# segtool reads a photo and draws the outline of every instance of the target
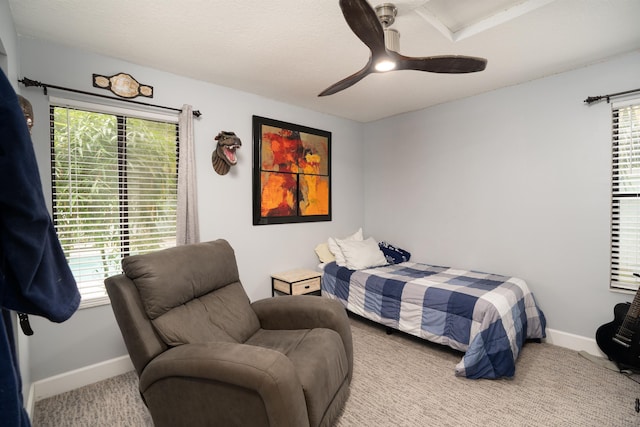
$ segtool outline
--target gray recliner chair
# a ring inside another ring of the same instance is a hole
[[[234,251],[225,239],[211,242],[180,246],[148,254],[127,257],[122,260],[123,274],[108,278],[105,282],[115,316],[139,379],[140,391],[156,426],[264,426],[291,427],[332,425],[347,399],[353,368],[353,351],[351,331],[345,310],[337,301],[315,296],[290,296],[265,299],[251,303],[240,282]]]

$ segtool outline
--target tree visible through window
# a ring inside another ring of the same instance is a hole
[[[611,287],[621,289],[636,290],[640,279],[634,276],[633,273],[640,273],[640,100],[619,105],[614,104],[612,112],[613,123],[612,134],[613,149],[612,178],[611,256]]]
[[[108,303],[103,281],[107,277],[121,272],[120,261],[125,256],[143,253],[175,245],[177,189],[177,153],[178,127],[176,123],[164,122],[76,109],[52,105],[50,111],[53,208],[53,220],[62,246],[79,287],[83,306]]]

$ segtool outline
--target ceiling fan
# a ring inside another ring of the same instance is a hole
[[[368,63],[361,70],[330,86],[317,96],[324,96],[331,95],[343,90],[355,84],[371,73],[395,70],[413,70],[440,73],[470,73],[484,70],[488,61],[483,58],[452,55],[424,57],[410,57],[399,54],[399,33],[394,29],[388,27],[394,22],[397,11],[396,6],[390,3],[382,4],[373,9],[366,0],[340,0],[339,3],[346,21],[352,30],[363,43],[368,46],[371,52]]]

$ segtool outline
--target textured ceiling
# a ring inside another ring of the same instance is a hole
[[[291,104],[359,121],[366,122],[508,86],[588,65],[619,54],[640,49],[640,0],[415,0],[397,1],[398,15],[392,27],[400,31],[400,53],[411,56],[466,55],[488,58],[488,66],[484,72],[464,75],[435,74],[405,70],[371,75],[345,91],[318,99],[317,94],[330,85],[359,70],[368,60],[369,50],[351,31],[344,20],[337,0],[233,0],[8,0],[19,35],[48,40],[185,76],[249,92]]]

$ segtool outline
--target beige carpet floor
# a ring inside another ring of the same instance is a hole
[[[454,366],[461,358],[461,353],[399,333],[387,335],[384,328],[359,318],[351,318],[355,357],[354,375],[349,398],[336,427],[415,426],[607,426],[615,427],[640,426],[640,414],[635,411],[635,400],[640,397],[638,376],[632,377],[616,372],[571,350],[547,344],[527,343],[517,361],[515,378],[496,380],[470,380],[454,376]],[[138,394],[136,375],[131,372],[101,382],[36,402],[33,420],[34,427],[98,426],[153,426],[152,421]]]

